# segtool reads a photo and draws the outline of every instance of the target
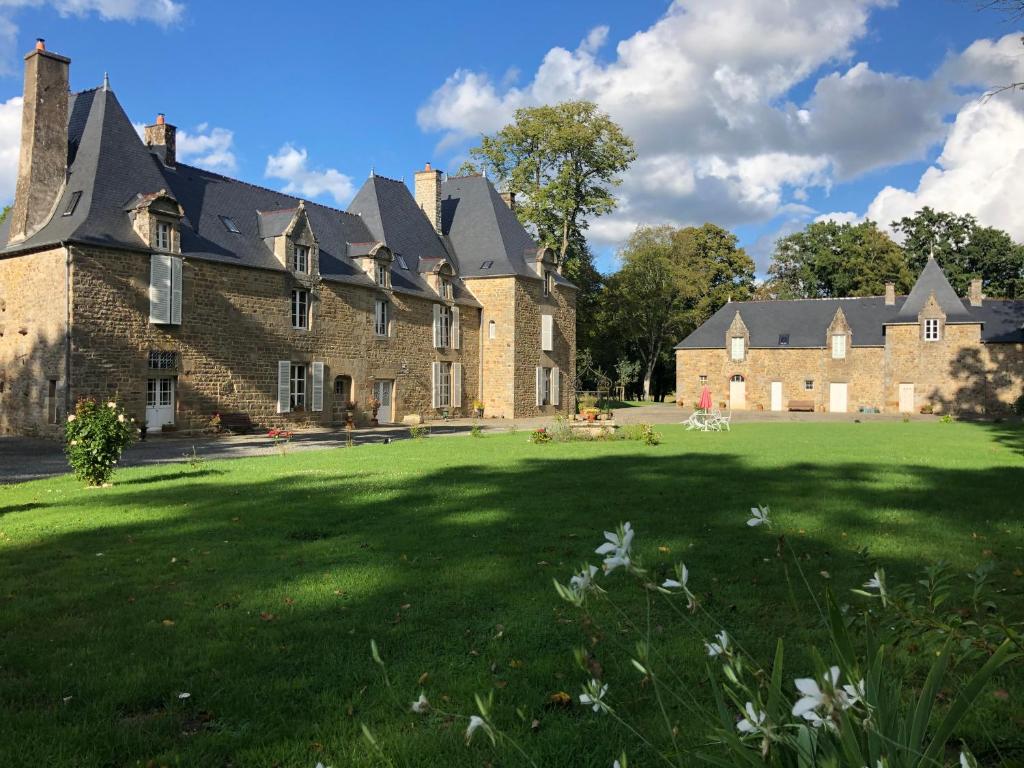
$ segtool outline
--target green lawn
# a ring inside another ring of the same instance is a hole
[[[823,641],[814,613],[791,604],[774,532],[745,526],[751,504],[769,504],[816,591],[831,583],[844,601],[867,576],[856,550],[868,546],[894,582],[916,579],[921,565],[944,557],[965,572],[987,557],[996,560],[997,603],[1007,615],[1024,611],[1024,535],[1024,435],[1019,428],[917,422],[742,424],[725,434],[699,434],[665,426],[660,447],[623,442],[531,445],[523,433],[435,439],[271,457],[119,471],[111,488],[89,491],[70,477],[0,488],[0,766],[294,766],[375,764],[358,737],[360,723],[369,725],[397,766],[519,765],[522,761],[481,741],[467,749],[460,740],[464,723],[403,713],[391,707],[368,649],[375,637],[405,701],[423,689],[449,710],[472,713],[472,693],[495,690],[500,720],[543,765],[609,765],[624,747],[637,767],[656,764],[636,743],[588,710],[545,708],[547,695],[562,689],[576,696],[584,675],[573,667],[571,649],[586,639],[604,664],[614,702],[627,717],[656,726],[650,692],[616,652],[617,627],[581,627],[551,586],[592,554],[604,529],[629,519],[637,531],[637,550],[652,567],[686,559],[692,586],[717,620],[695,619],[706,638],[723,625],[750,650],[767,655],[780,634],[788,642],[787,678],[811,672],[803,651]],[[1023,682],[1006,674],[996,682],[1010,693],[1008,702],[987,692],[967,734],[983,753],[995,741],[1003,750],[1021,746]],[[676,658],[676,671],[706,697],[702,640],[664,607],[652,617],[658,643]],[[674,713],[684,737],[693,740],[682,713]]]

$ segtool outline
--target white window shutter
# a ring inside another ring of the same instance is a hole
[[[543,399],[543,368],[538,366],[536,369],[536,405],[541,407]]]
[[[150,323],[165,324],[170,321],[170,287],[171,279],[169,257],[161,254],[152,254],[151,259],[151,274],[149,294],[150,302]]]
[[[432,362],[432,373],[431,380],[432,384],[431,393],[431,400],[432,408],[440,408],[440,392],[441,362]]]
[[[278,368],[277,387],[278,391],[277,398],[277,413],[286,413],[290,411],[290,384],[291,364],[289,360],[278,361]]]
[[[553,351],[553,316],[545,314],[546,315],[542,315],[542,351]]]
[[[462,406],[462,388],[463,366],[461,362],[454,362],[452,366],[451,399],[452,406],[457,408]]]
[[[168,256],[167,258],[170,264],[171,281],[170,300],[170,323],[179,325],[181,324],[182,302],[182,259]]]
[[[460,318],[459,309],[456,305],[451,308],[451,326],[450,330],[451,340],[451,348],[457,350],[460,348]]]
[[[323,411],[324,380],[324,362],[312,362],[312,390],[311,407],[313,411]]]
[[[555,406],[560,405],[560,369],[554,366],[551,370],[551,404]]]
[[[433,307],[433,345],[436,349],[441,347],[441,309],[440,305],[434,304]]]

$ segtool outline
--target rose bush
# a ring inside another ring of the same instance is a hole
[[[77,477],[86,481],[91,486],[101,486],[109,481],[124,449],[132,442],[136,431],[133,418],[128,417],[112,400],[102,405],[92,398],[78,400],[74,413],[68,416],[65,428],[65,452],[71,467]]]

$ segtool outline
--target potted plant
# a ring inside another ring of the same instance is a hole
[[[484,402],[476,398],[473,402],[473,408],[476,414],[476,416],[482,418],[484,414]]]
[[[594,422],[597,418],[599,411],[596,407],[589,407],[584,409],[582,413],[588,422]]]
[[[354,426],[354,415],[357,404],[355,401],[348,401],[345,405],[345,411],[344,415],[345,419],[345,426],[350,428]]]
[[[375,396],[371,396],[368,403],[372,413],[372,423],[374,426],[378,425],[377,415],[382,402]]]

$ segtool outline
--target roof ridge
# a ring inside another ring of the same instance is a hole
[[[374,179],[380,179],[386,181],[404,185],[407,183],[403,180],[385,176],[380,174],[374,173],[375,174],[369,178]]]
[[[73,91],[68,95],[77,96],[82,95],[87,93],[100,91],[103,90],[103,86],[96,86],[96,87],[80,90],[82,91]]]
[[[296,207],[298,207],[298,202],[308,203],[330,211],[357,218],[359,216],[345,210],[311,200],[307,200],[279,190],[232,177],[207,169],[185,163],[179,162],[175,164],[175,168],[186,168],[206,173],[224,180],[240,184],[256,189],[280,195],[296,201]],[[287,208],[275,209],[278,210],[288,210]]]

